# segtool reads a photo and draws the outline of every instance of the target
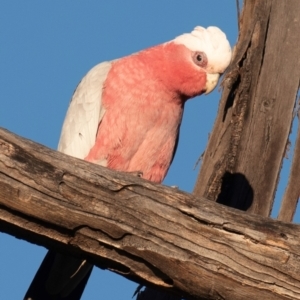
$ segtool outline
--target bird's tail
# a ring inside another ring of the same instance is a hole
[[[23,300],[57,300],[61,299],[66,300],[80,300],[80,299],[92,270],[92,266],[84,261],[71,257],[62,255],[52,251],[48,251],[27,292]]]

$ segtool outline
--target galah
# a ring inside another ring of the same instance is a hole
[[[181,35],[170,41],[113,61],[100,63],[90,70],[79,84],[72,98],[63,126],[59,143],[58,150],[69,155],[119,171],[132,172],[139,172],[143,178],[154,182],[161,183],[165,177],[174,156],[178,140],[180,126],[185,102],[189,99],[202,94],[211,92],[217,84],[219,77],[230,63],[231,57],[231,49],[224,33],[218,27],[211,27],[205,28],[198,26],[192,32]],[[34,279],[24,299],[43,300],[54,299],[80,299],[91,270],[92,266],[85,261],[59,254],[49,251]]]

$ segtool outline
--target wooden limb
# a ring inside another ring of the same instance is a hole
[[[279,214],[278,219],[282,221],[291,222],[294,216],[300,195],[300,178],[299,180],[300,174],[300,109],[298,112],[298,128],[293,157],[288,184],[285,191],[282,201]]]
[[[275,1],[271,0],[246,0],[243,10],[241,24],[241,30],[238,43],[235,48],[233,60],[223,82],[223,92],[218,115],[204,155],[202,165],[194,193],[224,204],[258,214],[268,216],[272,207],[277,184],[292,122],[292,116],[300,78],[300,48],[299,29],[300,1],[296,0]]]
[[[251,299],[259,295],[261,299],[300,299],[300,259],[299,226],[244,213],[171,188],[152,183],[127,174],[115,172],[52,150],[12,134],[4,130],[0,130],[0,230],[18,237],[70,255],[86,258],[92,263],[101,268],[107,268],[137,282],[158,287],[188,297],[214,299]]]

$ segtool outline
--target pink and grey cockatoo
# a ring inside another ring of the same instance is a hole
[[[216,87],[220,75],[225,71],[231,60],[231,49],[224,33],[218,27],[210,27],[206,29],[198,26],[192,32],[178,36],[173,40],[165,43],[110,62],[104,62],[97,65],[89,71],[79,84],[72,98],[63,126],[59,143],[58,150],[69,155],[119,171],[134,172],[140,172],[145,179],[161,183],[166,175],[175,153],[185,101],[200,94],[211,92]],[[79,299],[89,276],[92,266],[86,262],[49,251],[33,281],[24,299],[43,300],[54,299]]]

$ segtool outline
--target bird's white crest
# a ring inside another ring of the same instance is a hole
[[[208,60],[208,64],[207,68],[208,72],[213,73],[223,73],[229,64],[231,59],[231,48],[229,42],[226,37],[225,33],[221,31],[218,27],[211,26],[207,28],[198,26],[190,33],[186,33],[177,37],[172,41],[178,44],[182,44],[188,48],[192,51],[203,51],[207,56]]]

